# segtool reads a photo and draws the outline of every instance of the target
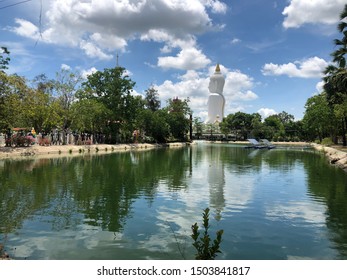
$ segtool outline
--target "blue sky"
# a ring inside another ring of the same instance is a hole
[[[94,71],[116,66],[116,56],[119,55],[119,65],[125,67],[132,80],[136,82],[134,94],[141,94],[152,85],[157,89],[163,106],[169,97],[190,98],[190,104],[195,116],[205,120],[207,116],[208,83],[217,63],[221,64],[221,70],[226,79],[224,93],[226,101],[225,115],[241,111],[248,113],[259,112],[263,117],[284,111],[294,115],[297,120],[303,118],[305,101],[322,90],[322,72],[332,59],[330,55],[334,50],[333,39],[341,37],[336,27],[346,0],[243,0],[109,0],[32,0],[16,5],[23,0],[0,0],[0,46],[5,46],[11,51],[11,62],[7,73],[16,73],[29,79],[43,73],[53,79],[63,66],[86,76]]]

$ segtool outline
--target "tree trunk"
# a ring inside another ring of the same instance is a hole
[[[347,115],[346,117],[345,115],[344,120],[342,124],[342,134],[343,146],[347,146],[346,132],[347,124]]]

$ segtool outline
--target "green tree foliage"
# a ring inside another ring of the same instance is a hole
[[[237,139],[245,140],[246,139],[254,132],[255,125],[259,124],[261,121],[261,117],[259,113],[250,114],[242,112],[237,112],[234,114],[230,114],[224,118],[220,125],[221,130],[224,134],[228,134],[231,133],[235,135]]]
[[[53,95],[54,85],[55,81],[50,79],[45,75],[47,74],[39,74],[41,75],[37,75],[32,81],[33,87],[37,90],[41,92],[46,93],[50,95]]]
[[[33,127],[39,132],[43,130],[47,132],[51,130],[51,128],[57,126],[59,123],[60,117],[58,108],[55,106],[57,105],[54,99],[48,94],[39,90],[31,89],[28,93],[23,99],[24,106],[22,107],[23,121],[24,126],[29,128]]]
[[[168,104],[165,109],[167,113],[167,122],[170,129],[170,133],[174,140],[179,141],[187,141],[187,134],[189,130],[190,125],[190,121],[189,117],[191,113],[191,108],[190,110],[189,104],[190,100],[188,98],[183,100],[176,98],[168,100]]]
[[[303,120],[303,124],[308,137],[312,142],[317,136],[321,142],[324,137],[333,135],[334,128],[336,119],[333,112],[332,108],[328,104],[327,98],[325,93],[321,93],[323,94],[316,95],[308,99],[305,105],[305,112]]]
[[[252,115],[242,112],[238,112],[234,114],[232,121],[232,127],[241,134],[241,135],[243,139],[247,139],[248,135],[252,128]]]
[[[54,82],[54,90],[55,96],[59,102],[60,106],[60,110],[59,114],[62,119],[62,128],[67,129],[71,124],[73,116],[72,115],[71,107],[76,98],[76,93],[81,82],[83,78],[77,73],[73,73],[68,69],[64,68],[56,73],[56,78]]]
[[[119,67],[114,68],[106,69],[103,71],[98,71],[88,76],[87,81],[82,84],[83,89],[79,95],[80,98],[95,99],[104,104],[105,107],[111,112],[108,122],[107,131],[111,136],[111,142],[126,141],[131,137],[133,128],[131,124],[136,116],[137,113],[136,106],[140,101],[131,95],[135,82],[132,81],[126,73],[125,68]]]
[[[198,138],[202,136],[203,130],[203,125],[204,125],[202,120],[200,119],[202,118],[196,117],[195,117],[193,121],[193,130],[195,134],[196,137]]]
[[[31,129],[33,126],[37,132],[38,131],[44,130],[48,131],[59,123],[60,117],[57,105],[55,100],[52,96],[52,84],[46,81],[44,74],[34,79],[33,83],[33,87],[29,87],[26,79],[17,75],[8,75],[4,72],[0,72],[0,128],[4,129],[9,128],[18,127]]]
[[[145,91],[145,100],[146,108],[152,111],[156,111],[160,109],[161,103],[159,99],[159,95],[157,90],[153,87],[151,87]]]
[[[8,68],[7,64],[8,66],[10,59],[9,54],[10,54],[9,50],[5,47],[0,47],[0,71],[6,70]]]
[[[285,135],[285,129],[280,117],[277,115],[272,115],[264,119],[264,123],[267,130],[265,135],[267,139],[283,140],[283,139]]]
[[[75,102],[71,105],[71,111],[72,119],[71,128],[76,131],[83,132],[103,132],[105,129],[105,125],[112,113],[108,108],[106,108],[104,104],[95,99],[82,99],[81,101]]]
[[[140,115],[139,122],[139,127],[145,137],[144,141],[154,142],[165,143],[169,137],[170,133],[170,129],[169,125],[167,121],[168,116],[167,110],[161,109],[154,112],[150,110],[143,110]]]
[[[23,125],[23,118],[22,109],[24,106],[23,100],[30,90],[26,84],[25,78],[17,75],[8,75],[4,72],[0,71],[0,128],[5,129],[5,128],[18,127]]]
[[[324,85],[324,89],[327,95],[327,99],[330,106],[336,110],[337,115],[340,119],[339,123],[341,124],[340,129],[343,141],[343,145],[346,146],[347,144],[346,134],[347,130],[347,109],[345,105],[347,97],[347,70],[346,65],[347,43],[347,24],[346,20],[347,16],[347,3],[340,15],[340,22],[338,25],[338,31],[342,34],[342,39],[335,39],[334,42],[336,49],[331,55],[333,59],[334,64],[329,65],[325,70],[325,76],[323,79],[325,83]]]
[[[54,85],[54,81],[47,78],[46,74],[40,74],[34,78],[32,82],[33,86],[31,90],[31,94],[26,98],[25,103],[27,105],[24,110],[25,118],[24,123],[25,121],[27,127],[34,127],[37,132],[45,131],[48,132],[54,127],[63,125],[62,124],[61,108],[58,101],[53,96]]]
[[[79,132],[100,132],[106,135],[108,143],[123,142],[132,142],[134,130],[141,131],[140,138],[156,142],[165,142],[170,139],[180,141],[185,139],[190,123],[189,116],[191,112],[188,104],[189,100],[169,100],[167,107],[161,109],[157,91],[153,88],[147,90],[145,99],[140,96],[133,95],[132,91],[135,84],[127,75],[124,68],[116,67],[116,68],[99,71],[89,76],[85,82],[81,83],[81,76],[66,69],[57,72],[55,80],[48,79],[46,75],[42,74],[34,78],[29,86],[25,78],[15,75],[9,75],[0,70],[0,129],[19,127],[34,128],[39,132],[43,131],[48,132],[55,127],[75,130]]]

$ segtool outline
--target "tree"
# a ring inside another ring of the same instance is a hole
[[[315,140],[317,136],[321,142],[325,136],[333,136],[334,132],[334,128],[335,126],[334,122],[336,118],[332,109],[327,102],[326,93],[321,93],[323,94],[316,95],[308,99],[305,105],[305,113],[303,119],[303,125],[307,133],[309,140]]]
[[[347,70],[346,65],[347,43],[347,24],[346,20],[347,16],[347,3],[340,15],[340,22],[337,27],[339,32],[342,34],[342,40],[336,39],[335,38],[334,43],[337,48],[331,55],[335,64],[329,65],[325,70],[325,76],[323,79],[324,83],[324,89],[327,94],[327,98],[328,102],[331,107],[336,109],[340,118],[342,139],[343,139],[343,145],[346,146],[347,144],[346,134],[347,128],[347,108],[340,106],[346,103],[347,96]]]
[[[24,102],[27,106],[24,108],[23,112],[25,116],[25,126],[34,127],[37,132],[43,131],[41,130],[49,131],[55,126],[62,125],[62,117],[60,114],[61,110],[59,104],[55,98],[53,97],[54,81],[50,79],[49,80],[45,74],[41,74],[32,79],[32,86],[30,94],[26,98]]]
[[[227,135],[231,133],[233,129],[232,124],[233,116],[235,115],[231,114],[230,114],[225,117],[224,117],[222,121],[219,125],[222,133],[225,135]]]
[[[286,141],[291,140],[299,139],[300,131],[298,131],[298,127],[295,121],[295,120],[294,116],[284,111],[280,112],[282,113],[277,114],[278,117],[282,123],[284,127],[285,132],[284,135]]]
[[[277,115],[272,115],[264,119],[265,131],[265,138],[270,139],[282,140],[285,135],[285,131],[284,126],[279,116]]]
[[[190,102],[189,98],[183,100],[176,98],[174,99],[169,99],[167,107],[164,109],[168,112],[167,117],[167,122],[169,125],[171,134],[174,139],[179,141],[183,141],[187,140],[186,137],[187,132],[189,131],[190,121],[189,117],[191,113],[191,110],[189,106],[189,102]]]
[[[280,112],[282,113],[277,114],[278,117],[284,125],[289,124],[289,123],[294,121],[294,116],[284,111]]]
[[[220,124],[221,131],[225,134],[233,133],[236,137],[243,140],[247,139],[251,134],[253,138],[254,137],[259,136],[260,131],[258,131],[261,127],[261,114],[257,113],[250,114],[242,112],[237,112],[234,114],[230,114],[226,116]]]
[[[267,138],[264,132],[264,124],[262,123],[262,119],[260,114],[259,113],[255,113],[251,115],[253,116],[251,126],[252,128],[251,133],[252,137],[256,138],[257,139]]]
[[[23,99],[30,89],[27,87],[25,78],[17,75],[8,75],[4,72],[0,71],[0,128],[5,128],[12,127],[21,126],[23,118],[22,110],[24,105],[23,103]]]
[[[145,100],[146,108],[151,110],[152,111],[156,111],[160,109],[161,101],[160,103],[159,96],[158,92],[153,86],[151,87],[145,91]]]
[[[165,109],[161,109],[153,112],[153,111],[147,109],[141,111],[139,120],[138,124],[143,136],[145,137],[144,141],[152,141],[160,143],[165,143],[170,133],[170,129],[169,125],[167,121],[167,117],[168,113]]]
[[[7,65],[8,65],[10,60],[9,55],[10,53],[6,47],[0,47],[0,71],[2,71],[8,68]]]
[[[34,77],[34,79],[32,81],[33,87],[34,87],[39,91],[45,93],[46,93],[52,96],[55,84],[54,85],[55,81],[50,79],[45,75],[47,74],[41,74]]]
[[[193,129],[195,133],[195,138],[196,136],[199,140],[199,137],[201,137],[203,132],[203,122],[200,117],[195,117],[193,121]]]
[[[132,132],[130,122],[136,113],[135,106],[140,103],[131,94],[135,85],[135,83],[126,75],[125,68],[119,67],[107,69],[103,71],[98,71],[88,76],[87,80],[82,85],[82,89],[78,95],[80,99],[86,98],[89,99],[96,99],[104,104],[104,105],[111,113],[109,117],[107,129],[110,136],[110,142],[116,142],[121,141],[121,135],[131,135]],[[130,104],[134,108],[130,110],[129,109]]]
[[[34,127],[37,132],[43,131],[41,130],[49,131],[55,126],[60,123],[61,119],[59,112],[56,107],[55,101],[51,95],[40,90],[30,89],[27,93],[23,98],[23,103],[24,105],[22,109],[23,121],[23,125],[29,128]]]
[[[78,89],[78,87],[82,80],[82,77],[77,73],[72,73],[69,69],[63,68],[58,72],[56,74],[56,78],[54,82],[54,89],[57,100],[58,99],[61,106],[61,111],[60,113],[63,121],[62,125],[63,129],[67,129],[71,124],[72,119],[71,115],[71,111],[70,109],[72,104],[75,100],[76,96],[75,95]],[[65,139],[65,137],[62,138]]]
[[[95,99],[82,99],[82,100],[75,102],[71,105],[72,119],[71,128],[78,131],[83,132],[87,131],[90,132],[104,132],[107,121],[112,113],[106,108],[104,104],[99,101]]]
[[[236,130],[241,135],[242,139],[247,139],[247,138],[249,135],[252,128],[252,115],[247,113],[241,112],[236,112],[233,117],[232,119],[231,126],[232,124],[232,129]]]

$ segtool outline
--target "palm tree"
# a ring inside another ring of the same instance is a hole
[[[327,94],[327,98],[329,105],[333,107],[337,113],[341,120],[341,132],[344,146],[347,145],[346,133],[347,129],[347,110],[346,106],[344,106],[347,102],[347,70],[346,65],[347,43],[347,3],[340,15],[340,22],[338,25],[338,30],[343,36],[341,40],[337,39],[334,40],[334,43],[337,48],[331,55],[333,58],[333,65],[328,65],[324,72],[325,76],[323,79],[324,83],[324,89]]]

